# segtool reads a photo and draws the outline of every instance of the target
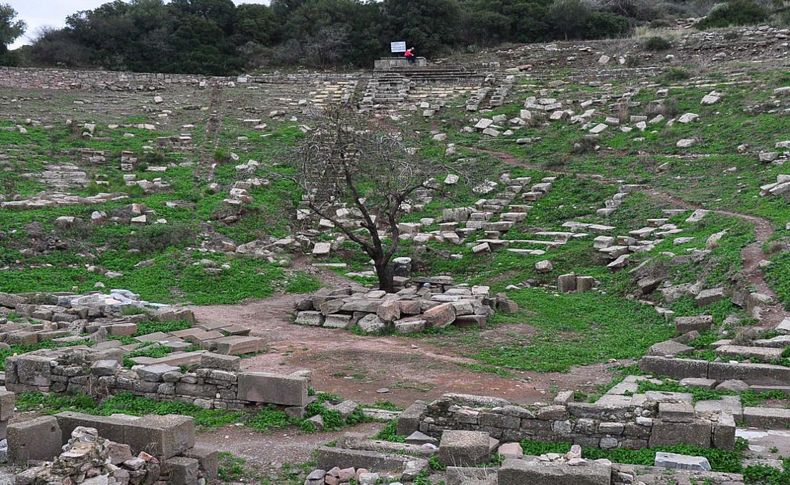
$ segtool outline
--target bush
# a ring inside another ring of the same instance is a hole
[[[753,0],[731,0],[725,4],[716,6],[708,13],[707,17],[698,23],[697,27],[702,29],[727,27],[733,25],[750,25],[759,23],[766,20],[768,16],[767,11]]]
[[[153,224],[138,229],[136,233],[129,238],[129,247],[132,249],[137,249],[145,253],[156,252],[164,250],[170,247],[180,248],[192,243],[195,237],[195,232],[193,228],[184,224]]]
[[[651,37],[644,42],[644,48],[649,51],[659,51],[668,50],[671,46],[671,42],[664,38],[659,36]]]
[[[622,37],[628,33],[630,29],[630,25],[628,19],[622,16],[606,12],[593,12],[589,17],[587,21],[582,35],[587,39],[598,39]]]
[[[690,74],[686,69],[673,67],[668,70],[664,75],[664,80],[669,82],[676,81],[687,80],[690,76]]]

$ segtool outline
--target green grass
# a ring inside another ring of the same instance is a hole
[[[521,341],[482,350],[475,357],[487,364],[521,370],[529,370],[567,372],[571,366],[605,362],[609,359],[640,358],[651,345],[672,336],[673,330],[652,308],[614,296],[592,292],[577,294],[553,294],[541,289],[530,288],[511,292],[509,296],[519,304],[520,312],[514,315],[497,315],[493,321],[500,323],[518,323],[529,324],[537,329],[537,333]]]
[[[271,407],[266,407],[256,412],[215,409],[207,409],[191,404],[178,401],[160,401],[135,395],[129,392],[121,392],[100,402],[89,396],[82,394],[45,394],[37,392],[24,392],[17,394],[16,406],[19,411],[35,411],[46,414],[54,414],[64,411],[75,411],[95,415],[126,414],[136,416],[151,414],[179,414],[194,417],[196,425],[207,428],[217,428],[231,424],[240,423],[258,432],[266,432],[271,430],[294,426],[308,432],[316,431],[306,427],[307,418],[320,414],[324,420],[326,431],[337,430],[367,421],[360,406],[347,418],[343,419],[337,411],[328,409],[324,403],[341,401],[338,397],[322,393],[317,393],[317,399],[307,407],[305,419],[289,417],[284,411]]]

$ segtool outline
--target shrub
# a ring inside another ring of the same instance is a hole
[[[615,38],[624,36],[630,29],[630,25],[628,19],[622,16],[606,12],[592,12],[587,21],[583,32],[584,38],[591,39]]]
[[[673,67],[668,70],[664,75],[664,81],[668,81],[668,82],[685,80],[689,78],[690,74],[686,69]]]
[[[129,247],[132,249],[137,249],[145,253],[162,251],[170,247],[180,248],[192,243],[195,237],[195,232],[193,228],[185,224],[155,224],[144,226],[137,230],[129,239]]]
[[[654,36],[647,39],[644,43],[644,49],[651,51],[659,51],[668,50],[671,46],[671,42],[664,38],[659,36]]]
[[[697,24],[697,27],[702,29],[727,27],[733,25],[749,25],[758,23],[766,20],[768,16],[767,11],[753,0],[732,0],[724,4],[715,6],[702,21]]]

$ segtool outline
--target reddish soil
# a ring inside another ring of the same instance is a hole
[[[262,433],[246,427],[228,426],[220,429],[204,432],[197,435],[197,444],[215,448],[245,459],[247,467],[262,478],[274,479],[284,464],[300,464],[310,461],[312,452],[319,446],[339,438],[346,432],[357,432],[371,435],[378,431],[383,425],[379,423],[366,423],[337,432],[304,434],[294,427]],[[249,477],[246,483],[261,483],[254,478]]]
[[[472,350],[455,341],[439,347],[419,338],[391,336],[359,336],[347,331],[294,325],[290,322],[294,303],[302,296],[282,295],[238,305],[193,307],[198,321],[235,323],[251,329],[253,334],[264,337],[270,346],[268,352],[243,360],[242,368],[258,371],[275,371],[279,373],[308,369],[312,371],[312,385],[319,390],[339,394],[363,403],[385,400],[404,406],[418,399],[432,399],[449,392],[491,395],[525,403],[551,399],[553,389],[587,389],[609,381],[610,375],[605,364],[577,368],[566,374],[551,373],[515,372],[511,378],[473,371],[464,366],[479,363],[466,356]],[[495,342],[509,332],[529,333],[533,330],[528,325],[507,325],[483,332],[476,336],[489,342]]]

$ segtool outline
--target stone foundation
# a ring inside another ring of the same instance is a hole
[[[198,354],[200,361],[189,371],[169,364],[137,365],[130,369],[121,368],[122,352],[109,351],[98,353],[87,350],[66,348],[53,350],[42,350],[7,358],[6,363],[6,387],[13,392],[34,391],[60,393],[83,393],[97,398],[101,398],[123,392],[129,392],[135,395],[160,400],[178,400],[209,409],[237,409],[254,408],[269,404],[281,406],[302,408],[308,404],[308,378],[303,374],[281,375],[253,372],[240,372],[240,358],[208,353]]]
[[[718,415],[696,414],[693,409],[673,414],[671,396],[643,396],[639,401],[618,404],[615,399],[596,404],[568,402],[549,405],[521,407],[502,399],[446,393],[441,399],[430,403],[420,415],[419,431],[438,438],[444,430],[467,430],[488,432],[492,438],[509,442],[527,439],[556,442],[571,442],[585,447],[638,449],[657,446],[690,443],[706,448],[733,449],[735,426],[733,420],[719,419]]]

